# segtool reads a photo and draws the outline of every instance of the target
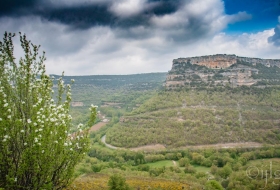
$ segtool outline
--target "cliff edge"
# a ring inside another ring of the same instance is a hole
[[[263,59],[257,58],[241,57],[234,55],[220,54],[215,55],[211,55],[195,57],[179,58],[173,60],[172,69],[168,73],[165,84],[166,89],[170,89],[187,86],[192,87],[204,86],[211,87],[219,85],[223,86],[228,85],[235,87],[244,85],[248,86],[255,85],[259,86],[268,85],[277,85],[280,79],[280,59]]]

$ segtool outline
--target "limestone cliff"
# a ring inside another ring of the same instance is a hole
[[[256,84],[263,80],[255,76],[259,75],[259,70],[261,69],[262,76],[266,76],[270,71],[264,68],[269,68],[273,69],[275,67],[280,68],[280,59],[265,59],[255,58],[241,57],[234,55],[220,54],[212,55],[196,57],[181,58],[175,59],[174,58],[172,68],[169,72],[166,81],[165,86],[168,88],[173,88],[185,86],[189,85],[190,87],[195,86],[208,85],[206,86],[225,85],[230,85],[233,87],[244,85],[249,86]],[[280,79],[277,75],[274,81]]]

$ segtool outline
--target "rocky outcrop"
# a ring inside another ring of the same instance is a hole
[[[255,58],[241,57],[234,55],[220,54],[212,55],[196,57],[181,58],[175,59],[174,58],[172,68],[169,72],[167,76],[165,86],[168,88],[175,88],[189,85],[190,86],[198,85],[203,83],[205,85],[229,85],[233,87],[245,85],[250,86],[257,83],[259,81],[253,78],[252,75],[256,75],[260,72],[256,67],[257,64],[261,64],[266,67],[270,67],[275,66],[280,67],[280,59],[265,59]]]
[[[174,59],[172,68],[177,65],[181,63],[183,63],[190,62],[188,63],[209,67],[207,68],[218,69],[222,69],[230,67],[232,65],[237,63],[237,61],[241,61],[249,63],[253,65],[255,65],[258,63],[262,64],[268,67],[272,66],[276,66],[280,67],[280,59],[262,59],[258,58],[240,57],[233,54],[232,55],[222,54],[218,54],[214,55],[211,55],[194,57],[182,58]]]

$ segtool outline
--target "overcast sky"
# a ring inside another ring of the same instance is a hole
[[[61,74],[64,70],[66,75],[127,74],[157,72],[166,72],[171,69],[173,58],[197,56],[216,54],[235,54],[239,56],[280,59],[280,0],[10,0],[0,2],[0,33],[2,37],[5,31],[25,33],[34,44],[41,45],[41,51],[45,50],[47,59],[45,63],[49,74]],[[20,47],[17,40],[14,47]],[[22,54],[16,51],[16,57]]]

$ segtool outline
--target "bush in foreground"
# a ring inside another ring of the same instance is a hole
[[[25,55],[17,64],[13,54],[14,48],[12,39],[16,35],[5,33],[3,40],[0,44],[0,188],[9,189],[61,189],[69,184],[73,179],[74,167],[82,158],[84,153],[88,151],[89,140],[87,136],[87,131],[78,130],[74,135],[69,133],[71,125],[71,117],[69,113],[71,98],[71,86],[64,83],[61,77],[58,82],[58,90],[57,101],[53,101],[53,79],[46,74],[45,65],[42,63],[46,60],[43,52],[42,56],[38,56],[39,47],[27,40],[25,35],[20,35],[21,46]],[[90,121],[86,124],[89,126],[95,121],[96,109],[93,105],[90,109],[91,117]],[[80,124],[78,128],[83,127]]]

